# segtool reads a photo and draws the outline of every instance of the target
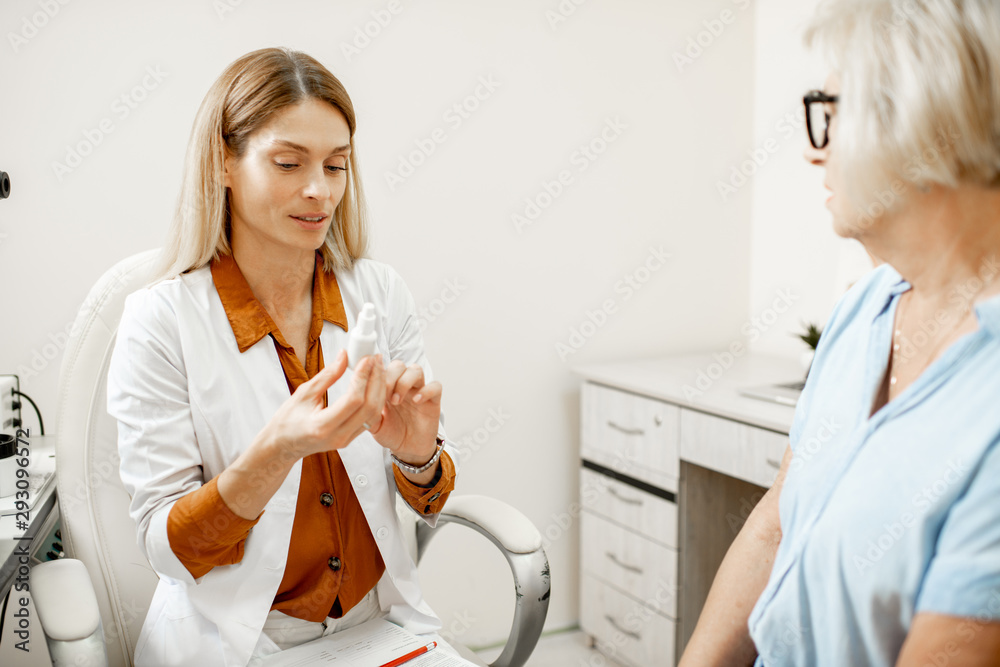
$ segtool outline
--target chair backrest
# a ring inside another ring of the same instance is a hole
[[[149,283],[159,250],[151,250],[129,257],[109,269],[91,289],[72,327],[60,372],[56,447],[57,485],[63,542],[67,555],[82,561],[90,574],[99,604],[110,667],[131,666],[133,652],[158,579],[137,545],[135,524],[128,513],[130,498],[120,480],[117,423],[107,412],[107,373],[126,296]],[[416,516],[397,495],[397,510],[412,558],[417,559]]]
[[[91,289],[71,329],[59,376],[56,442],[56,473],[62,537],[67,556],[81,560],[87,568],[97,595],[110,667],[131,666],[133,651],[158,579],[137,545],[135,524],[128,513],[130,498],[120,480],[117,423],[107,412],[107,372],[126,296],[149,282],[160,250],[151,250],[129,257],[109,269]]]

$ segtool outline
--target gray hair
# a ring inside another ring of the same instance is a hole
[[[836,147],[849,199],[876,218],[879,201],[888,211],[907,186],[974,184],[987,187],[1000,187],[1000,9],[994,0],[823,0],[805,34],[806,45],[821,44],[841,81]]]

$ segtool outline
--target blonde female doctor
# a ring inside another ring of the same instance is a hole
[[[455,483],[454,449],[444,443],[440,420],[441,385],[431,379],[412,298],[399,276],[387,266],[364,258],[367,236],[353,143],[356,121],[352,103],[340,82],[312,57],[283,49],[262,49],[239,58],[214,82],[197,115],[188,150],[185,175],[171,239],[158,280],[127,297],[108,377],[108,409],[119,424],[120,473],[131,500],[140,546],[160,579],[135,651],[136,665],[247,665],[279,650],[382,616],[418,633],[434,633],[441,625],[422,597],[395,511],[396,493],[431,526]],[[375,304],[378,353],[347,369],[346,336],[366,301]]]

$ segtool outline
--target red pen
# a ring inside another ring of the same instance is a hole
[[[382,665],[379,667],[397,667],[410,660],[426,653],[433,649],[437,646],[436,642],[430,642],[430,643],[400,657]]]

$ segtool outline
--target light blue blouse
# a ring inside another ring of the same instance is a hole
[[[756,666],[893,666],[916,613],[923,611],[968,617],[956,633],[954,651],[975,637],[978,620],[1000,620],[1000,295],[974,306],[980,328],[955,342],[895,399],[868,418],[886,369],[898,296],[911,287],[890,265],[880,265],[851,288],[835,306],[821,340],[793,420],[789,439],[794,453],[780,499],[780,517],[783,535],[769,581],[749,617],[749,630],[760,654]]]

